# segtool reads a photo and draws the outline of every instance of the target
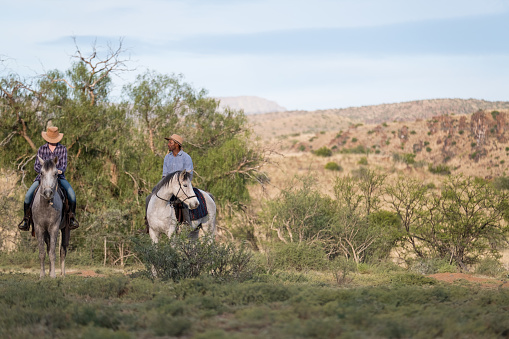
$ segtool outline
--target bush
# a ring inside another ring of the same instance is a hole
[[[485,258],[481,260],[480,261],[475,269],[475,273],[478,274],[496,277],[500,276],[505,270],[503,265],[500,262],[500,261],[494,258]]]
[[[368,162],[367,157],[361,157],[358,163],[360,165],[368,165]]]
[[[282,243],[275,243],[269,248],[267,256],[270,268],[283,270],[294,269],[300,271],[308,269],[321,270],[328,266],[328,260],[322,248],[317,245],[312,245],[305,243],[290,243],[286,244]]]
[[[434,166],[431,164],[429,164],[428,167],[429,172],[436,174],[444,175],[448,175],[451,174],[451,170],[450,170],[449,166],[441,164]]]
[[[336,171],[342,171],[343,169],[340,165],[335,162],[329,162],[325,165],[325,169],[327,170]]]
[[[509,177],[503,176],[499,177],[494,178],[493,183],[493,185],[496,189],[501,190],[509,190]]]
[[[330,157],[332,154],[332,150],[325,146],[324,146],[313,152],[315,155],[325,157]]]
[[[409,266],[409,270],[412,272],[422,274],[448,273],[453,273],[457,272],[457,266],[453,264],[450,264],[447,260],[443,259],[430,258],[426,259],[421,258],[413,261]]]
[[[347,278],[349,274],[357,270],[357,264],[352,260],[347,259],[343,256],[340,256],[329,262],[329,269],[332,273],[337,284],[341,285],[350,282],[351,279]]]
[[[184,279],[197,277],[201,275],[208,275],[219,280],[235,280],[242,281],[250,278],[255,268],[251,263],[252,254],[247,251],[243,244],[238,247],[231,242],[219,243],[206,238],[200,238],[191,242],[188,232],[174,235],[170,241],[161,241],[157,244],[153,244],[149,238],[133,238],[134,251],[145,265],[146,269],[143,273],[151,278],[153,269],[159,279],[178,281]]]

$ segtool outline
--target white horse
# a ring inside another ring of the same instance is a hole
[[[42,164],[39,188],[34,198],[32,206],[32,215],[34,226],[34,232],[38,240],[39,254],[41,268],[40,277],[45,277],[45,256],[47,250],[50,261],[50,268],[49,273],[50,277],[55,278],[56,243],[59,229],[62,233],[61,240],[60,254],[61,276],[65,276],[65,259],[70,236],[69,229],[63,214],[63,202],[58,192],[58,170],[56,166],[58,159],[57,157],[45,161],[39,157],[39,162]]]
[[[158,242],[159,236],[162,232],[170,238],[177,228],[178,223],[173,206],[169,203],[170,199],[174,196],[187,205],[191,209],[197,209],[199,202],[192,187],[190,173],[185,171],[171,173],[163,178],[155,187],[148,203],[146,214],[149,228],[149,234],[154,244]],[[200,190],[205,200],[208,212],[208,214],[202,218],[197,220],[191,220],[191,239],[197,239],[200,228],[213,239],[215,235],[216,229],[215,218],[216,220],[216,205],[210,193]]]

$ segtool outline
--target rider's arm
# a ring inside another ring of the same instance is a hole
[[[61,145],[63,149],[58,156],[58,162],[56,166],[58,170],[59,170],[63,173],[65,173],[67,166],[67,149],[65,146]]]
[[[169,174],[169,163],[168,154],[167,154],[164,159],[163,166],[162,178]]]
[[[189,172],[190,172],[191,176],[191,181],[193,177],[193,169],[194,169],[192,160],[190,156],[188,154],[187,157],[184,158],[184,169]]]
[[[36,173],[40,174],[41,169],[42,165],[39,161],[39,157],[44,158],[42,157],[41,148],[39,148],[37,152],[37,156],[35,158],[34,169]]]

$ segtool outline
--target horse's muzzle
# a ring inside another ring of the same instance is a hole
[[[199,203],[198,199],[194,198],[196,199],[188,200],[190,201],[186,202],[188,206],[189,209],[193,210],[197,208],[198,208],[199,204]]]
[[[51,200],[54,196],[54,191],[52,189],[48,188],[46,189],[44,189],[42,193],[43,197],[47,200]]]

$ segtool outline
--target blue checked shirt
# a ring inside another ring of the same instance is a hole
[[[49,143],[43,145],[38,149],[37,153],[43,160],[52,159],[56,156],[58,157],[57,168],[62,171],[62,174],[59,174],[58,179],[65,179],[65,171],[67,167],[67,151],[66,147],[58,143],[53,153],[49,148]],[[39,160],[37,156],[35,159],[34,169],[38,175],[34,181],[40,180],[40,174],[42,165]]]
[[[163,171],[162,176],[163,178],[167,175],[172,173],[178,171],[186,170],[191,172],[191,180],[193,176],[193,163],[191,157],[187,153],[182,150],[176,155],[178,156],[174,156],[172,152],[169,153],[165,156],[163,166]]]

